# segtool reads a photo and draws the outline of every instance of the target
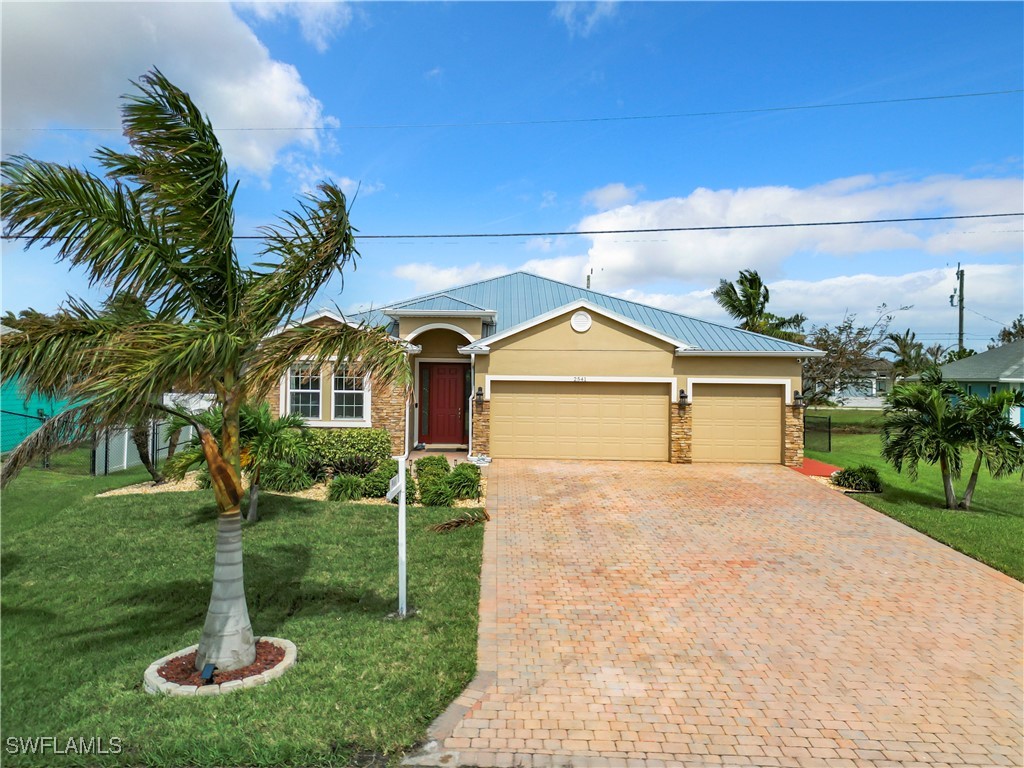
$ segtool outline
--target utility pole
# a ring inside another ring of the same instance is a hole
[[[956,274],[959,282],[958,289],[956,287],[950,297],[950,303],[951,307],[958,306],[959,321],[958,328],[958,351],[963,352],[964,346],[964,271],[958,262]]]

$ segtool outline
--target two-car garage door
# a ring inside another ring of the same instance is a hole
[[[491,390],[490,439],[491,455],[497,458],[543,458],[668,461],[669,455],[670,388],[663,383],[621,383],[529,381],[493,381]],[[780,463],[782,459],[783,395],[782,386],[751,384],[693,384],[691,457],[696,462]]]
[[[497,458],[542,458],[668,461],[669,456],[669,427],[668,422],[670,391],[666,384],[638,383],[496,381],[491,384],[491,455]]]

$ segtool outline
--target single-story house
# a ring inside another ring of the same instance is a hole
[[[312,428],[381,427],[390,431],[396,454],[404,451],[407,425],[411,443],[434,447],[467,447],[471,455],[498,458],[539,458],[803,464],[803,426],[800,391],[803,360],[823,353],[802,345],[701,320],[522,272],[518,272],[398,302],[344,319],[324,310],[299,321],[316,324],[348,322],[382,326],[407,345],[415,380],[409,403],[397,388],[377,385],[347,368],[314,370],[298,361],[268,398],[275,413],[301,413]]]
[[[967,393],[986,397],[999,391],[1009,390],[1024,391],[1024,340],[1018,340],[1005,345],[940,366],[943,378],[958,383]],[[1013,408],[1010,419],[1015,423],[1023,425],[1021,409]]]

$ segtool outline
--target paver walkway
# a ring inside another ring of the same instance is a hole
[[[486,529],[477,679],[431,728],[432,745],[406,762],[423,765],[540,766],[695,766],[721,765],[853,767],[1017,766],[1022,764],[1022,585],[784,467],[501,461],[488,469],[491,520]]]

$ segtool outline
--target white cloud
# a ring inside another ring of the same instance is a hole
[[[539,207],[542,209],[554,206],[557,202],[557,194],[555,191],[547,190],[542,193],[541,202]]]
[[[320,129],[336,123],[304,84],[295,66],[271,58],[267,49],[227,3],[68,3],[9,3],[4,5],[2,34],[2,104],[5,153],[22,152],[34,134],[10,129],[30,127],[110,128],[120,126],[120,95],[130,91],[130,83],[155,65],[190,94],[215,125],[232,168],[267,178],[286,146],[317,153],[324,138]],[[226,128],[269,128],[275,130],[233,131]],[[105,134],[104,143],[115,142]]]
[[[609,0],[600,0],[596,2],[557,2],[552,12],[552,16],[565,24],[571,36],[588,37],[600,22],[613,16],[617,10],[616,3]]]
[[[424,73],[424,79],[437,79],[441,77],[444,73],[444,69],[440,66],[436,66]]]
[[[495,277],[510,272],[509,268],[499,265],[486,265],[478,262],[466,266],[442,268],[429,263],[411,263],[398,266],[392,272],[394,276],[414,282],[414,294],[426,293]]]
[[[381,182],[367,182],[336,174],[329,169],[315,162],[309,162],[303,157],[290,153],[283,156],[282,165],[291,177],[293,187],[299,192],[305,194],[314,193],[318,184],[323,181],[333,181],[350,199],[356,196],[371,195],[384,189],[385,185]]]
[[[644,190],[643,184],[628,188],[624,183],[613,183],[587,192],[582,199],[583,203],[600,211],[606,211],[613,208],[633,203],[637,198],[638,194]]]
[[[860,254],[909,250],[944,255],[960,252],[1020,254],[1021,240],[1016,219],[916,223],[590,236],[589,267],[601,272],[605,290],[619,290],[664,279],[709,283],[747,268],[758,269],[766,279],[781,273],[782,264],[795,255],[848,257]],[[788,187],[764,187],[719,190],[697,189],[688,196],[636,203],[588,216],[577,224],[579,230],[614,230],[725,226],[1005,212],[1024,196],[1024,186],[1019,178],[968,178],[949,176],[903,181],[885,177],[857,176],[803,189]],[[967,230],[986,234],[958,234]]]
[[[318,0],[299,2],[276,2],[272,0],[261,0],[257,2],[236,3],[236,7],[249,11],[257,18],[263,21],[277,22],[283,18],[292,17],[298,22],[303,38],[321,53],[326,51],[332,38],[342,29],[348,26],[353,17],[352,9],[347,3],[324,0]]]

